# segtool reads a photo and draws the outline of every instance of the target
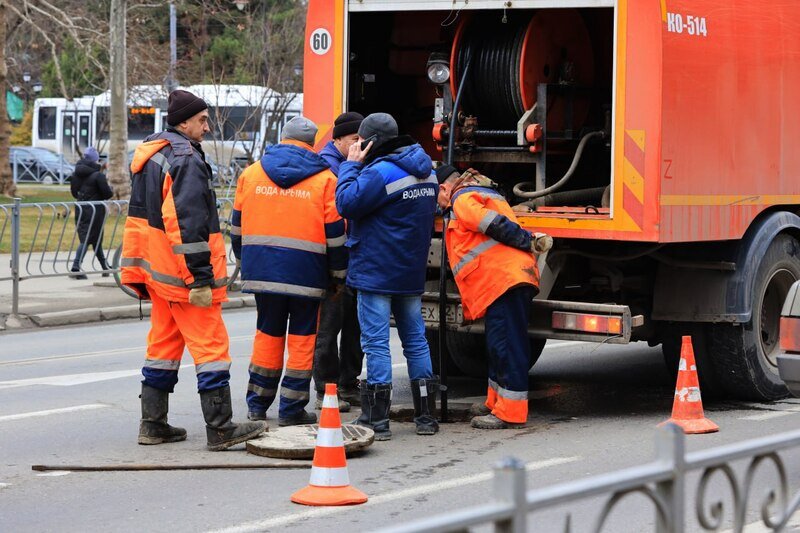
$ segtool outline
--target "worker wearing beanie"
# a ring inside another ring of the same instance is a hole
[[[250,376],[247,392],[248,415],[251,420],[265,420],[267,411],[279,393],[278,423],[282,426],[315,423],[316,415],[305,410],[310,398],[310,385],[320,303],[331,284],[342,289],[346,271],[346,253],[344,247],[345,223],[337,212],[334,199],[336,178],[324,160],[312,149],[318,128],[306,117],[295,117],[284,126],[280,144],[269,147],[262,158],[244,171],[238,180],[232,222],[232,242],[234,253],[241,262],[242,291],[256,294],[257,327],[249,370]],[[288,359],[284,368],[284,345],[288,347]]]
[[[136,150],[131,164],[132,186],[129,210],[124,232],[121,281],[144,299],[152,301],[151,320],[141,393],[142,415],[139,436],[139,444],[155,444],[185,440],[187,431],[167,424],[168,398],[178,380],[178,371],[185,346],[194,359],[209,449],[218,451],[257,436],[267,428],[263,422],[232,424],[232,406],[229,383],[230,358],[228,336],[221,312],[221,303],[226,300],[227,269],[225,247],[220,228],[210,171],[200,144],[205,134],[209,132],[207,103],[191,93],[177,89],[168,96],[167,130],[150,136]]]
[[[359,141],[351,146],[347,160],[341,164],[336,194],[336,203],[340,213],[353,223],[347,242],[349,253],[347,285],[358,290],[357,303],[362,345],[367,361],[367,380],[360,383],[362,414],[356,423],[374,428],[376,440],[391,439],[388,416],[391,403],[392,367],[389,340],[390,314],[394,317],[407,362],[414,403],[417,434],[430,435],[439,431],[434,415],[435,396],[438,391],[438,378],[434,376],[421,311],[421,296],[424,290],[427,261],[432,234],[438,188],[436,177],[432,175],[431,159],[411,137],[398,135],[398,127],[393,117],[383,112],[367,116],[358,128]]]
[[[339,405],[340,411],[349,411],[350,404],[360,405],[360,398],[358,390],[358,378],[362,369],[363,353],[360,343],[360,331],[356,309],[356,297],[354,289],[345,287],[344,291],[329,291],[321,305],[319,326],[314,358],[313,374],[316,391],[316,408],[321,409],[324,396],[325,383],[338,383]],[[339,164],[346,160],[351,145],[357,141],[359,127],[364,117],[357,112],[345,112],[334,120],[333,139],[326,144],[320,152],[320,156],[329,164],[332,172],[338,176]]]
[[[113,193],[99,164],[99,155],[96,149],[90,146],[85,150],[83,158],[76,163],[75,168],[70,180],[70,190],[73,197],[80,202],[93,202],[85,204],[81,203],[77,204],[75,212],[76,227],[80,242],[76,252],[71,271],[77,273],[70,276],[74,279],[88,279],[85,274],[80,273],[80,267],[88,247],[92,246],[100,267],[104,270],[109,270],[105,255],[102,247],[103,231],[107,211],[103,201],[112,198]],[[106,272],[102,275],[106,277],[110,274]]]

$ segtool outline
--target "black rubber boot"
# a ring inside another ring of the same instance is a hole
[[[313,424],[317,422],[317,418],[316,414],[308,412],[304,410],[293,416],[289,417],[279,417],[279,426],[283,427],[288,426],[302,425]]]
[[[213,390],[200,392],[201,404],[206,425],[208,449],[212,451],[220,451],[254,438],[265,432],[268,428],[265,422],[260,421],[237,424],[231,422],[232,416],[232,406],[229,386]]]
[[[414,421],[416,425],[416,433],[419,435],[432,435],[438,432],[439,428],[438,422],[435,417],[436,409],[436,396],[439,391],[439,380],[438,376],[433,376],[433,378],[414,380],[410,382],[414,407]]]
[[[167,422],[169,392],[158,389],[142,384],[142,391],[140,395],[142,416],[140,423],[138,441],[139,445],[151,445],[183,441],[187,436],[186,429],[170,426]]]
[[[361,406],[362,413],[354,423],[363,426],[373,429],[376,441],[383,441],[390,440],[392,435],[390,430],[389,417],[389,412],[391,404],[391,399],[392,387],[391,383],[370,385],[363,379],[360,384]]]

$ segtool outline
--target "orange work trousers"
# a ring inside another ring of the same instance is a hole
[[[158,296],[154,290],[149,289],[152,301],[151,320],[151,328],[148,334],[146,359],[142,371],[144,384],[161,390],[172,392],[178,380],[178,372],[185,347],[194,359],[197,377],[198,391],[215,390],[229,385],[231,360],[229,354],[229,342],[227,330],[223,321],[221,303],[216,303],[207,308],[195,306],[188,303],[170,302]]]

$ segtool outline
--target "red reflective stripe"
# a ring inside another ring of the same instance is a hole
[[[344,447],[322,447],[318,446],[315,450],[313,461],[313,466],[325,468],[341,468],[346,467],[346,460]]]
[[[319,427],[324,428],[335,429],[340,427],[341,423],[338,409],[330,408],[323,408],[321,411],[320,418]]]

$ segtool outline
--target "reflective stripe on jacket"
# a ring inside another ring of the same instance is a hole
[[[232,241],[235,255],[242,260],[242,291],[247,292],[280,294],[322,299],[332,278],[344,281],[346,274],[345,223],[337,211],[334,200],[336,177],[329,169],[327,163],[306,144],[297,141],[285,140],[267,150],[261,161],[250,166],[239,176],[233,214]]]
[[[164,300],[186,302],[190,288],[212,286],[213,302],[226,301],[227,266],[225,245],[221,234],[216,206],[216,196],[211,185],[211,173],[200,147],[176,131],[169,130],[151,136],[137,148],[131,165],[132,179],[131,199],[123,239],[121,282],[149,299],[148,290],[154,290]]]
[[[474,320],[483,317],[488,307],[499,297],[512,287],[527,284],[538,288],[539,278],[537,263],[530,250],[531,235],[520,227],[513,211],[503,196],[493,189],[478,187],[467,187],[454,194],[451,203],[453,212],[447,228],[446,240],[449,262],[460,292],[465,319]]]

